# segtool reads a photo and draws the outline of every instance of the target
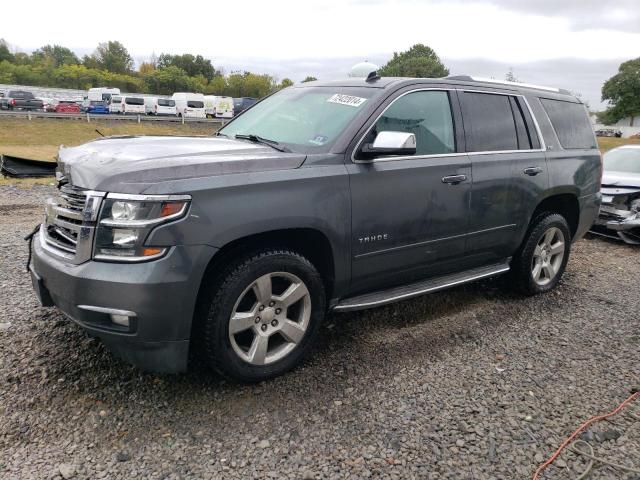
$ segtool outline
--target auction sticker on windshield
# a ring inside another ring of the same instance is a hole
[[[335,94],[326,100],[327,102],[340,104],[342,105],[346,105],[354,107],[358,107],[362,105],[366,100],[366,98],[364,98],[353,96],[341,94]]]

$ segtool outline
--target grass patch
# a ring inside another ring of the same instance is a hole
[[[183,124],[176,122],[141,122],[121,120],[92,120],[90,124],[83,120],[67,119],[35,119],[31,120],[16,118],[0,119],[0,154],[14,155],[41,160],[55,161],[55,156],[60,145],[71,146],[79,145],[100,136],[95,130],[97,129],[106,136],[113,135],[212,135],[217,129],[218,125],[206,123],[189,123]]]
[[[629,144],[640,144],[640,139],[636,138],[629,138],[603,137],[598,137],[597,139],[601,152],[603,153],[613,148]]]

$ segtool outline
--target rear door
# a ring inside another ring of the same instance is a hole
[[[469,199],[471,188],[471,165],[460,143],[462,127],[455,90],[439,89],[417,89],[413,88],[400,91],[396,97],[385,102],[372,119],[373,123],[362,137],[355,150],[352,163],[348,164],[352,199],[352,293],[405,283],[458,269],[465,252],[465,235],[468,229]],[[359,160],[358,152],[363,144],[372,142],[376,134],[382,131],[401,131],[416,134],[417,152],[411,156],[378,158],[372,161]]]
[[[539,131],[524,96],[490,91],[475,91],[467,90],[459,92],[465,131],[465,143],[471,162],[473,174],[473,187],[470,199],[470,222],[467,243],[468,251],[476,266],[500,260],[513,255],[528,227],[531,215],[548,184],[548,175],[544,148]]]

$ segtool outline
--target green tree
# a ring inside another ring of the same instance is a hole
[[[407,51],[399,53],[394,52],[392,59],[377,72],[382,76],[418,77],[425,78],[434,78],[447,76],[450,73],[433,49],[422,44],[416,44]]]
[[[76,65],[80,63],[80,61],[73,51],[65,47],[57,45],[46,45],[34,51],[31,56],[34,63],[45,63],[53,67],[57,67],[61,65]]]
[[[627,117],[631,117],[631,126],[633,126],[633,117],[640,114],[640,57],[623,63],[619,67],[618,73],[605,82],[602,91],[602,100],[607,102],[611,105],[602,116],[606,123],[614,123],[623,118]]]
[[[0,38],[0,62],[4,61],[13,62],[14,58],[14,56],[11,52],[9,48],[9,46],[5,40]]]
[[[87,67],[92,68],[96,67],[111,72],[124,74],[130,72],[133,67],[133,60],[124,45],[117,41],[109,41],[104,43],[100,43],[92,56],[88,57],[88,61],[84,62]]]
[[[279,86],[279,88],[286,88],[291,86],[295,84],[294,83],[291,79],[287,78],[284,78],[281,82]]]
[[[171,66],[175,66],[185,71],[190,76],[194,76],[201,75],[208,80],[210,80],[219,74],[215,69],[210,60],[206,59],[200,55],[185,54],[179,55],[172,55],[162,53],[158,59],[158,68],[165,68]]]
[[[317,79],[317,78],[313,76],[308,76],[300,83],[304,83],[314,81],[318,80]]]

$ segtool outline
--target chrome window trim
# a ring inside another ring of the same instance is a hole
[[[362,163],[366,164],[389,161],[416,160],[445,157],[467,156],[474,155],[509,154],[520,153],[537,153],[546,152],[547,148],[537,119],[527,99],[524,95],[511,92],[497,92],[480,90],[453,88],[421,88],[406,92],[396,98],[381,112],[359,140],[351,155],[351,159],[353,163]],[[355,159],[355,154],[361,146],[365,138],[377,122],[384,114],[397,100],[410,93],[418,92],[420,91],[442,91],[449,92],[453,91],[462,92],[502,95],[521,98],[526,106],[533,121],[534,126],[541,148],[535,149],[509,150],[485,151],[458,152],[437,154],[405,156],[391,156],[376,158],[369,160],[361,160]]]

